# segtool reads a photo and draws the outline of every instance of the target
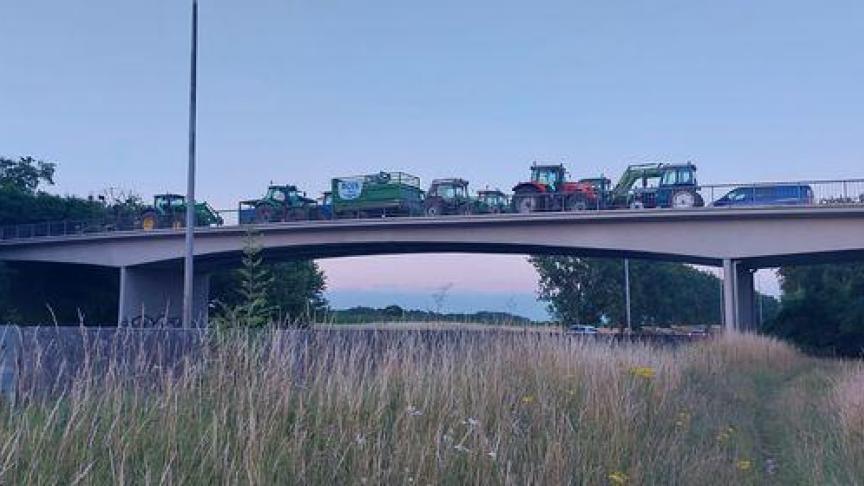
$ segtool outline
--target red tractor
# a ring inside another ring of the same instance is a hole
[[[513,188],[512,204],[514,212],[527,213],[538,211],[579,211],[589,209],[598,209],[601,202],[596,187],[588,182],[574,182],[566,180],[566,170],[562,164],[554,165],[539,165],[535,163],[531,168],[531,182],[521,182]]]

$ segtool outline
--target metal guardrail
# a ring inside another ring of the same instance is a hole
[[[750,200],[727,206],[717,207],[719,211],[727,208],[791,206],[803,207],[838,206],[864,206],[864,179],[848,179],[843,180],[801,181],[766,183],[728,184],[705,185],[699,186],[698,191],[704,201],[705,207],[711,207],[732,191],[742,191]],[[56,221],[4,226],[0,226],[0,241],[11,241],[24,239],[140,231],[142,227],[140,218],[108,218],[99,220]],[[779,186],[790,188],[792,192],[788,200],[774,198],[767,204],[760,202],[760,193]],[[239,226],[239,209],[215,211],[225,220],[223,226]],[[600,203],[586,205],[585,210],[621,211],[623,209],[604,209]],[[809,189],[813,197],[807,196],[805,187]],[[182,231],[182,227],[176,227],[175,231]]]

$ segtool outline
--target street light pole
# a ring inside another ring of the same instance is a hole
[[[193,0],[192,17],[191,60],[190,89],[189,120],[189,142],[186,207],[185,249],[184,268],[184,286],[182,323],[184,328],[192,328],[193,316],[194,267],[194,245],[195,213],[195,175],[196,153],[197,91],[197,48],[198,26],[198,0]]]
[[[631,311],[630,284],[629,258],[625,258],[624,261],[625,292],[625,304],[626,322],[628,331],[632,332]]]

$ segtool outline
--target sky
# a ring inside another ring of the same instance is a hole
[[[219,208],[236,208],[236,201],[261,195],[269,182],[295,183],[315,195],[326,188],[331,177],[400,169],[424,178],[462,176],[475,187],[509,187],[526,176],[531,160],[564,162],[576,178],[602,174],[616,178],[630,162],[693,160],[701,183],[864,177],[864,3],[857,0],[605,1],[383,1],[201,0],[197,194]],[[57,192],[87,195],[113,187],[145,194],[185,189],[190,2],[174,0],[124,1],[0,0],[0,155],[13,156],[28,154],[58,162]],[[451,283],[463,295],[526,303],[536,289],[536,277],[522,256],[415,255],[408,257],[341,259],[324,262],[334,300],[360,304],[373,293],[397,300]],[[542,307],[519,304],[526,314]]]

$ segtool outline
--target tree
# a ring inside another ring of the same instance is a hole
[[[311,261],[296,261],[271,264],[265,264],[260,254],[260,248],[255,241],[255,236],[251,235],[245,246],[241,269],[215,273],[211,279],[211,298],[219,302],[224,312],[218,319],[223,325],[232,320],[240,325],[258,327],[272,322],[282,324],[301,325],[306,324],[316,313],[326,309],[327,303],[323,295],[326,285],[325,276],[316,263]]]
[[[15,160],[0,156],[0,189],[7,190],[15,190],[30,194],[35,193],[41,182],[52,186],[54,182],[53,178],[57,164],[36,159],[30,156],[25,156]]]
[[[781,337],[788,339],[813,352],[849,356],[861,356],[864,352],[864,263],[842,264],[832,264],[786,267],[780,269],[782,296],[779,313],[769,324],[768,331]]]
[[[539,275],[539,298],[549,303],[550,312],[566,323],[596,324],[604,322],[624,325],[625,316],[623,261],[619,259],[544,256],[530,258]],[[646,325],[666,326],[684,324],[710,325],[721,323],[721,284],[717,277],[683,264],[635,260],[631,262],[631,315],[634,328]]]
[[[280,322],[297,322],[326,310],[327,302],[323,294],[326,287],[326,279],[316,262],[304,260],[278,263],[269,267],[273,279],[268,298],[270,304],[278,313]]]

